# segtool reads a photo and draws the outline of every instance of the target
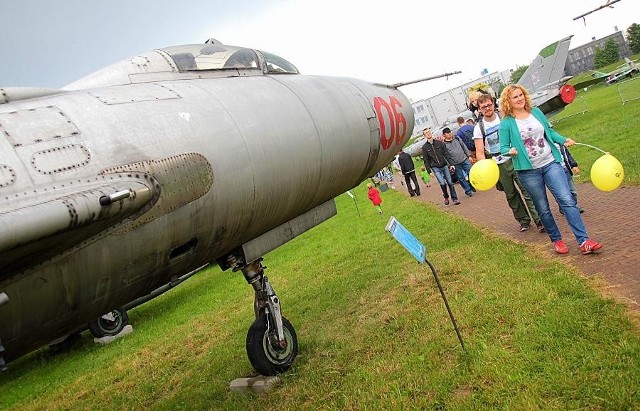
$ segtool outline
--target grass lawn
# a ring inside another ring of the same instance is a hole
[[[640,337],[621,305],[598,296],[587,280],[554,259],[549,259],[426,204],[416,202],[395,191],[384,192],[384,216],[378,215],[367,201],[364,186],[357,187],[361,217],[350,198],[343,194],[337,200],[339,215],[265,256],[269,276],[281,299],[285,315],[296,326],[300,342],[300,356],[273,394],[258,396],[231,393],[227,385],[235,378],[253,373],[244,351],[245,332],[252,320],[252,291],[240,275],[212,268],[130,313],[135,332],[108,346],[95,346],[87,334],[71,352],[55,355],[43,350],[12,363],[10,372],[0,375],[0,409],[41,410],[95,409],[236,410],[270,407],[281,409],[461,409],[465,410],[602,409],[637,410],[640,403]],[[466,343],[467,354],[461,349],[429,269],[413,260],[383,229],[391,213],[428,246],[428,259],[435,264]]]
[[[575,101],[561,112],[551,119],[557,131],[566,136],[573,138],[576,142],[589,144],[608,152],[615,157],[622,163],[625,173],[624,185],[632,185],[636,186],[640,184],[640,152],[637,139],[640,129],[640,75],[630,80],[607,86],[604,82],[590,87],[586,91],[579,90]],[[591,148],[577,145],[570,149],[583,171],[577,181],[589,181],[589,170],[594,161],[600,157],[602,153]],[[629,100],[623,104],[623,100]],[[585,114],[579,114],[585,110]]]

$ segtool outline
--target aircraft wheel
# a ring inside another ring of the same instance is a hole
[[[280,347],[277,343],[273,321],[269,326],[267,323],[267,315],[261,315],[251,326],[248,331],[246,342],[246,348],[249,359],[253,367],[261,374],[266,376],[270,376],[285,372],[290,368],[298,352],[298,345],[297,336],[291,323],[284,317],[282,317],[284,335],[286,343],[286,347]]]
[[[128,325],[129,321],[127,313],[124,309],[120,308],[112,311],[87,324],[92,335],[97,338],[101,338],[107,336],[114,336],[121,332],[126,325]]]

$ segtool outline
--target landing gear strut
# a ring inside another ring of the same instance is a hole
[[[275,375],[287,371],[291,366],[298,352],[298,344],[297,337],[294,327],[281,313],[279,299],[264,273],[264,268],[261,263],[262,257],[250,263],[241,265],[234,261],[230,264],[234,271],[242,271],[247,282],[253,287],[255,292],[254,309],[256,319],[249,329],[246,340],[246,346],[247,354],[252,365],[260,374],[267,376]]]

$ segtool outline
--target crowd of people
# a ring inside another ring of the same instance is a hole
[[[579,173],[579,167],[567,148],[576,143],[572,139],[564,137],[553,129],[540,109],[532,106],[530,95],[525,88],[517,84],[506,86],[498,101],[488,93],[476,92],[470,95],[470,105],[473,115],[471,119],[457,118],[459,128],[455,134],[448,128],[444,128],[441,137],[435,139],[429,127],[423,130],[425,142],[422,148],[422,165],[420,177],[428,188],[434,178],[440,187],[445,204],[461,204],[456,188],[456,182],[467,197],[472,198],[476,191],[468,178],[472,165],[478,160],[491,159],[498,165],[499,174],[496,189],[503,192],[520,231],[527,231],[534,223],[538,232],[547,233],[557,253],[564,254],[569,252],[551,212],[547,191],[551,193],[574,235],[582,254],[589,254],[599,250],[603,246],[589,237],[581,215],[584,211],[577,203],[577,193],[572,176]],[[419,196],[421,192],[412,157],[401,150],[393,164],[404,177],[410,196]]]

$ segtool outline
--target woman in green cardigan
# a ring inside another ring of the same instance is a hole
[[[499,134],[501,154],[511,155],[513,165],[521,182],[532,198],[544,227],[554,245],[556,252],[563,255],[569,252],[551,212],[547,195],[547,187],[560,206],[583,254],[590,254],[600,249],[603,245],[590,239],[576,203],[573,197],[561,162],[563,158],[554,143],[562,144],[568,147],[576,143],[572,139],[564,137],[552,129],[544,114],[536,107],[532,107],[530,95],[525,88],[518,84],[510,84],[501,93],[500,105],[503,118],[500,125]]]

